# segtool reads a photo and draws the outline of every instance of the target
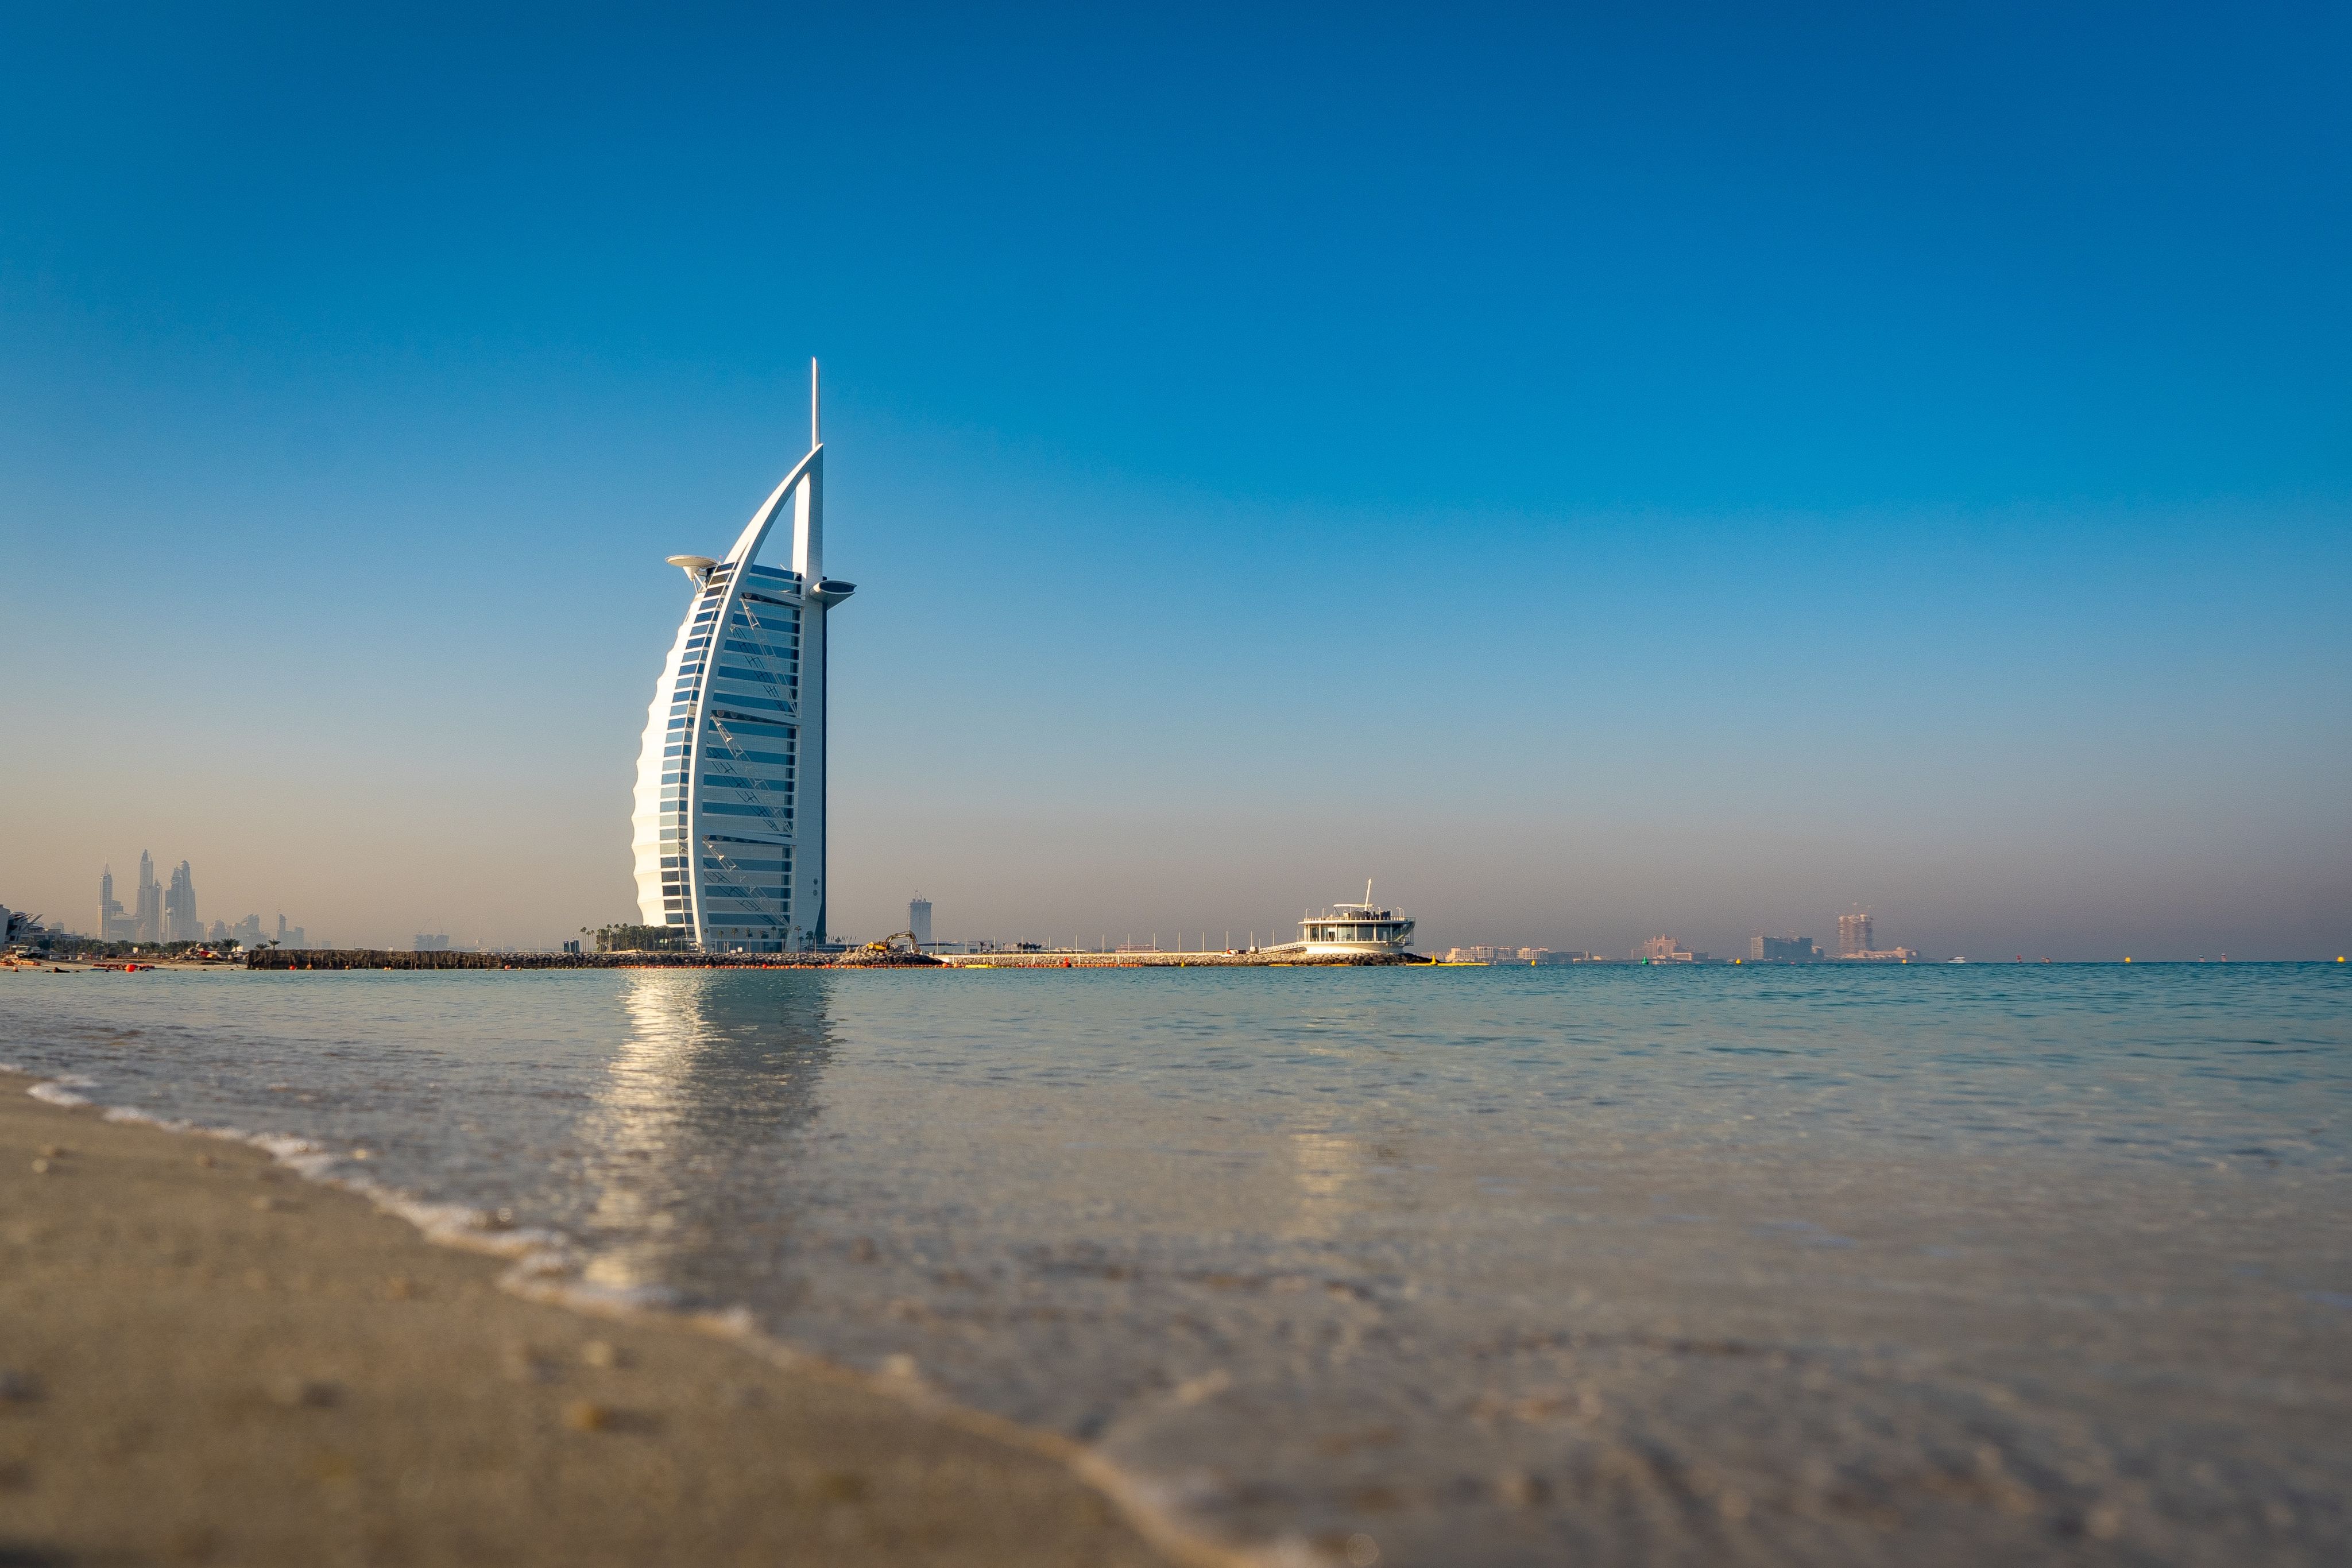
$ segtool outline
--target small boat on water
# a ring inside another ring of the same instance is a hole
[[[1307,956],[1402,956],[1407,951],[1415,930],[1415,919],[1371,904],[1371,883],[1368,880],[1364,902],[1336,904],[1321,914],[1302,917],[1300,946]]]

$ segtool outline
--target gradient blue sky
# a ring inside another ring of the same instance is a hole
[[[89,925],[99,864],[192,859],[205,917],[283,910],[323,936],[402,943],[415,930],[535,945],[631,911],[626,815],[638,727],[687,587],[663,555],[721,549],[803,445],[806,356],[826,361],[832,570],[864,585],[836,622],[834,916],[852,935],[891,927],[917,886],[938,900],[942,934],[1062,938],[1268,928],[1375,875],[1438,944],[1506,940],[1615,951],[1660,930],[1721,952],[1868,904],[1885,938],[1952,954],[2332,956],[2352,943],[2352,10],[1968,5],[1940,8],[1030,10],[628,9],[15,8],[0,20],[0,898]]]

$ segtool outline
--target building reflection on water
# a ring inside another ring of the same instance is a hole
[[[772,1277],[788,1265],[796,1205],[791,1176],[802,1166],[791,1145],[804,1137],[821,1112],[817,1086],[833,1051],[826,979],[814,975],[736,970],[633,971],[622,998],[628,1030],[577,1130],[579,1171],[589,1196],[582,1239],[593,1254],[583,1278],[604,1287],[674,1292],[689,1302],[743,1277]]]
[[[1290,1134],[1290,1152],[1295,1162],[1295,1211],[1286,1231],[1293,1236],[1325,1239],[1337,1236],[1356,1212],[1362,1197],[1360,1192],[1367,1154],[1361,1141],[1337,1133],[1300,1131]]]

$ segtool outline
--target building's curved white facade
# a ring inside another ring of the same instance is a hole
[[[817,423],[815,367],[812,364],[812,448],[756,512],[722,562],[701,557],[672,557],[695,583],[695,593],[657,681],[641,746],[633,817],[635,876],[644,923],[682,930],[696,946],[715,951],[794,952],[825,942],[826,616],[855,587],[823,576],[823,452]],[[779,522],[791,528],[791,570],[759,565],[758,554]]]

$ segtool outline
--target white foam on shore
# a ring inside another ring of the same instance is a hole
[[[68,1074],[35,1084],[27,1092],[33,1097],[58,1106],[87,1106],[94,1102],[75,1091],[98,1087],[95,1081],[83,1076]]]
[[[1318,1568],[1328,1561],[1287,1536],[1250,1549],[1219,1543],[1180,1522],[1184,1488],[1136,1476],[1075,1439],[953,1402],[919,1377],[910,1364],[870,1373],[792,1344],[760,1328],[749,1308],[689,1309],[667,1288],[604,1286],[581,1278],[585,1257],[569,1238],[549,1228],[511,1227],[495,1214],[460,1205],[423,1200],[366,1176],[337,1170],[345,1162],[326,1145],[294,1134],[254,1132],[156,1115],[131,1106],[107,1106],[100,1114],[106,1121],[226,1141],[258,1149],[312,1183],[353,1193],[409,1223],[430,1243],[512,1260],[497,1281],[499,1288],[526,1300],[604,1319],[685,1326],[732,1343],[777,1366],[855,1385],[908,1406],[926,1417],[1062,1463],[1081,1481],[1106,1497],[1135,1531],[1181,1568]],[[37,1082],[26,1091],[31,1097],[62,1107],[86,1107],[97,1103],[76,1091],[101,1087],[93,1078],[68,1073]],[[34,1077],[34,1071],[0,1062],[0,1072]]]

